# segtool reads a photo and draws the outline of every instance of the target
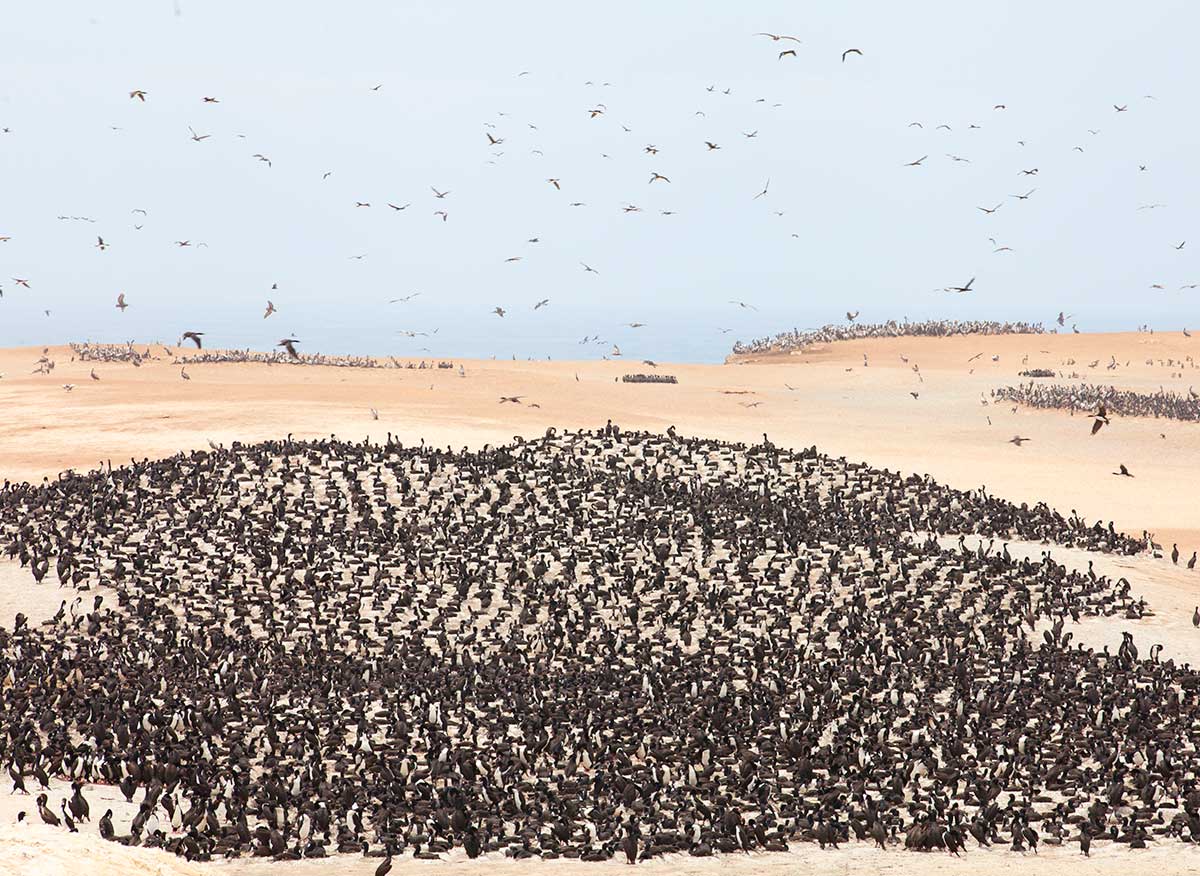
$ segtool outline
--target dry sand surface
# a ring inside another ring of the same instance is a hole
[[[979,403],[995,387],[1020,382],[1018,370],[1039,367],[1078,371],[1094,382],[1152,391],[1161,385],[1182,392],[1200,381],[1200,369],[1185,368],[1181,379],[1168,377],[1175,369],[1144,361],[1186,358],[1200,343],[1181,334],[1125,334],[883,339],[837,343],[805,353],[723,365],[647,365],[634,361],[545,362],[466,361],[464,370],[388,370],[224,364],[188,365],[189,382],[167,361],[142,365],[71,363],[69,348],[50,348],[57,366],[51,375],[30,375],[41,348],[0,350],[0,477],[35,480],[70,467],[89,469],[101,461],[160,456],[217,442],[337,435],[345,439],[382,438],[388,430],[405,441],[475,446],[539,434],[548,426],[592,429],[610,417],[623,427],[663,430],[673,423],[682,433],[756,442],[764,431],[780,446],[808,446],[895,470],[926,473],[957,487],[987,486],[993,493],[1015,501],[1046,501],[1059,509],[1106,519],[1135,534],[1149,528],[1167,546],[1176,541],[1189,552],[1200,545],[1200,424],[1148,419],[1120,419],[1093,438],[1083,417]],[[613,380],[626,372],[655,371],[677,375],[679,385],[624,384]],[[1020,449],[1005,442],[1017,433],[1034,439]],[[1121,462],[1136,475],[1133,480],[1110,475]],[[498,403],[500,395],[522,395],[521,405]],[[1116,372],[1104,369],[1112,354],[1122,365]]]
[[[0,477],[37,480],[63,470],[205,447],[208,442],[252,441],[286,435],[382,438],[389,431],[405,440],[473,447],[541,433],[546,427],[593,428],[610,417],[624,428],[666,429],[732,440],[758,441],[764,431],[777,445],[808,446],[900,471],[926,473],[959,488],[986,485],[992,493],[1017,501],[1046,501],[1063,511],[1108,520],[1133,533],[1149,528],[1168,547],[1177,540],[1187,556],[1200,542],[1200,424],[1121,418],[1092,438],[1085,418],[979,403],[994,387],[1015,383],[1022,367],[1080,371],[1090,381],[1147,390],[1163,386],[1183,392],[1199,376],[1189,364],[1179,378],[1157,360],[1190,356],[1193,343],[1181,335],[1126,334],[896,339],[838,343],[808,353],[712,366],[659,364],[657,371],[677,375],[679,385],[637,385],[614,382],[623,373],[653,369],[634,362],[464,362],[465,370],[377,370],[222,364],[188,366],[189,382],[167,361],[143,365],[71,363],[69,349],[50,350],[58,365],[51,376],[29,374],[41,349],[0,350]],[[1016,866],[1026,873],[1200,873],[1200,852],[1174,844],[1137,852],[1104,844],[1085,862],[1075,848],[1044,848],[1039,856],[973,849],[964,859],[853,847],[826,854],[807,844],[788,854],[667,859],[639,865],[639,872],[770,874],[920,873],[993,874]],[[104,845],[91,824],[75,837],[39,824],[14,825],[18,808],[36,813],[31,799],[0,795],[0,874],[185,874],[207,872],[326,874],[372,873],[377,863],[354,856],[288,864],[242,861],[191,866],[164,853]],[[1146,654],[1156,641],[1164,645],[1163,657],[1200,664],[1200,634],[1191,625],[1191,608],[1200,601],[1200,573],[1147,557],[1100,557],[1054,548],[1055,559],[1083,568],[1094,559],[1098,573],[1127,576],[1155,613],[1141,620],[1089,620],[1075,628],[1078,641],[1114,648],[1126,628]],[[0,562],[0,624],[10,625],[17,610],[39,620],[56,612],[65,593],[52,582],[39,587],[15,564]],[[528,863],[494,858],[469,862],[458,853],[445,862],[397,861],[397,872],[609,872],[624,864]],[[116,795],[111,788],[88,790],[95,819]],[[113,801],[119,832],[133,814],[129,807]],[[1038,556],[1044,545],[1011,545],[1013,555]],[[1017,433],[1034,439],[1020,449],[1005,442]],[[1113,477],[1118,462],[1127,464],[1135,479]],[[522,395],[522,405],[498,403],[499,395]],[[1122,365],[1115,372],[1103,368],[1112,354]]]

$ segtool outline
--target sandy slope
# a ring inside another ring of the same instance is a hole
[[[51,376],[29,375],[40,349],[0,350],[0,478],[37,479],[110,459],[163,455],[216,442],[330,434],[356,439],[392,432],[406,441],[475,446],[539,434],[548,426],[589,429],[611,418],[624,427],[662,430],[673,423],[681,432],[756,442],[764,431],[779,445],[809,446],[889,468],[925,473],[958,487],[980,486],[1014,501],[1042,501],[1137,532],[1148,527],[1168,546],[1177,540],[1187,556],[1200,542],[1200,424],[1121,419],[1092,439],[1085,419],[979,403],[994,386],[1013,383],[1024,366],[1076,370],[1092,381],[1146,389],[1200,385],[1191,356],[1193,342],[1178,335],[1122,335],[883,340],[837,344],[803,354],[714,366],[659,364],[658,371],[677,375],[680,385],[631,385],[614,382],[623,372],[651,370],[649,365],[619,362],[467,362],[465,378],[455,371],[383,371],[229,365],[189,366],[190,382],[168,363],[97,365],[98,382],[62,348],[50,351],[59,364]],[[997,873],[1014,865],[1030,873],[1200,872],[1200,853],[1174,845],[1133,853],[1122,847],[1099,847],[1087,863],[1073,849],[1046,849],[1038,856],[972,850],[965,860],[854,847],[830,854],[805,845],[786,855],[664,860],[640,866],[661,873]],[[76,837],[35,824],[16,826],[17,809],[33,810],[31,799],[0,794],[0,873],[186,874],[204,872],[327,874],[372,873],[377,862],[355,856],[285,865],[250,860],[193,867],[164,854],[103,844],[89,825]],[[1191,607],[1200,600],[1200,573],[1144,557],[1099,559],[1098,572],[1127,576],[1156,612],[1142,621],[1090,621],[1076,628],[1076,639],[1095,646],[1118,644],[1122,630],[1130,629],[1145,654],[1155,642],[1164,643],[1163,657],[1200,663],[1200,633],[1191,627]],[[64,594],[50,578],[38,588],[21,569],[0,560],[0,625],[22,610],[36,622],[56,611]],[[609,872],[620,863],[593,865],[559,862],[531,865],[499,859],[471,863],[454,855],[448,864],[405,860],[399,871],[496,871]],[[110,788],[88,790],[95,818],[115,795]],[[1086,554],[1055,549],[1056,559],[1086,566]],[[1043,545],[1011,546],[1010,551],[1037,557]],[[1110,475],[1121,461],[1137,475],[1133,480]],[[1034,439],[1020,449],[1005,442],[1016,432]],[[498,404],[501,395],[524,395],[523,405]],[[133,813],[115,804],[119,831]],[[1114,372],[1103,368],[1112,354],[1122,365]],[[1185,359],[1182,369],[1156,362]]]
[[[1175,540],[1190,551],[1200,546],[1200,424],[1124,419],[1090,439],[1086,421],[1063,414],[980,405],[980,397],[999,385],[1017,382],[1022,367],[1059,367],[1072,356],[1087,379],[1141,388],[1200,386],[1200,371],[1190,362],[1182,370],[1143,361],[1188,357],[1200,341],[1174,335],[1118,334],[895,339],[840,343],[807,354],[722,366],[660,364],[657,370],[678,376],[678,386],[614,383],[623,372],[653,370],[640,362],[467,362],[465,378],[455,370],[400,371],[248,365],[189,365],[190,382],[179,379],[179,369],[166,363],[97,365],[100,382],[90,380],[88,363],[72,363],[65,347],[50,350],[58,365],[51,376],[29,374],[41,349],[0,350],[0,477],[39,479],[68,467],[91,468],[100,460],[161,455],[218,442],[297,436],[381,437],[389,430],[406,441],[475,446],[541,433],[547,426],[591,428],[611,417],[624,427],[662,429],[673,423],[682,432],[736,440],[758,441],[765,430],[776,444],[809,446],[903,471],[927,472],[958,487],[986,485],[996,494],[1018,501],[1044,501],[1139,533],[1146,527],[1168,546]],[[1110,475],[1122,461],[1137,476],[1132,480]],[[1034,440],[1020,449],[1005,442],[1017,432]],[[523,405],[498,404],[501,395],[524,395]],[[1114,372],[1103,368],[1112,354],[1123,366]]]

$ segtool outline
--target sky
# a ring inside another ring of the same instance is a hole
[[[185,330],[203,331],[210,346],[267,348],[289,335],[306,351],[429,356],[595,358],[619,347],[625,357],[718,362],[736,341],[843,320],[848,309],[867,321],[952,317],[1052,322],[1062,309],[1082,331],[1200,326],[1200,265],[1200,130],[1191,93],[1200,71],[1191,41],[1200,29],[1200,5],[1184,2],[836,3],[803,8],[788,2],[447,3],[362,0],[339,3],[158,0],[108,5],[67,1],[6,5],[0,76],[0,305],[0,346],[93,341],[176,341]],[[944,292],[975,277],[970,294]],[[761,31],[795,36],[799,43],[755,35]]]

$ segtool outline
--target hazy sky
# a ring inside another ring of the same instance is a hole
[[[616,344],[630,357],[717,359],[735,340],[842,319],[850,308],[867,320],[945,316],[1050,320],[1065,308],[1082,330],[1200,325],[1200,270],[1200,126],[1194,119],[1200,5],[1186,2],[827,3],[609,2],[605,3],[257,2],[145,0],[118,4],[70,2],[6,4],[0,75],[0,232],[0,346],[91,339],[175,340],[184,329],[204,330],[213,346],[267,346],[293,332],[304,349],[398,354],[598,356]],[[966,297],[933,290],[978,278]],[[796,35],[800,45],[753,35],[760,30]],[[118,291],[130,302],[124,314],[113,307]],[[261,319],[268,296],[280,312]],[[606,346],[575,343],[598,333]]]

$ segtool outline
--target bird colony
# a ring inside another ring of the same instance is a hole
[[[64,587],[59,614],[0,631],[0,753],[16,792],[37,793],[42,820],[61,821],[45,802],[48,776],[76,783],[70,809],[85,810],[88,783],[109,782],[138,807],[130,822],[103,814],[98,830],[112,842],[165,848],[193,860],[244,855],[290,859],[338,854],[429,857],[487,854],[634,861],[677,852],[697,856],[855,843],[961,853],[969,847],[1170,842],[1200,838],[1200,756],[1194,742],[1200,674],[1126,641],[1115,654],[1080,646],[1064,626],[1082,617],[1144,618],[1153,611],[1124,581],[1008,556],[1005,538],[1132,554],[1143,546],[1104,525],[807,451],[623,431],[611,424],[598,432],[564,432],[473,452],[325,440],[236,445],[28,485],[6,484],[0,495],[0,537],[8,555],[28,567],[42,587]],[[983,537],[977,549],[939,547],[968,532]]]

